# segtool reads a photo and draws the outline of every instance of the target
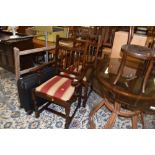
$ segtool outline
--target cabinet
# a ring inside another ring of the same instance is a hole
[[[20,34],[19,33],[18,38],[12,39],[10,39],[10,36],[13,34],[9,32],[0,31],[0,66],[8,70],[9,71],[14,72],[15,68],[14,67],[14,53],[13,48],[16,47],[20,49],[20,50],[24,50],[33,48],[33,43],[32,41],[33,37],[31,36],[27,36]],[[32,66],[33,64],[32,56],[30,55],[23,57],[21,61],[21,67],[22,69],[27,68]]]

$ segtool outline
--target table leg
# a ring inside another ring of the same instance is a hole
[[[113,83],[115,86],[118,81],[120,77],[123,72],[124,67],[126,62],[127,54],[123,54],[123,57],[120,65],[118,71],[116,78]]]
[[[144,77],[144,79],[142,85],[142,93],[145,93],[146,85],[148,79],[151,71],[153,67],[154,61],[152,59],[149,64],[148,68]]]

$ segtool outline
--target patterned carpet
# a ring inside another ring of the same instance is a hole
[[[14,74],[11,73],[1,68],[0,69],[0,128],[2,129],[6,128],[17,129],[35,129],[33,128],[43,129],[52,128],[50,129],[57,128],[64,128],[64,122],[65,122],[63,118],[56,115],[48,112],[46,111],[42,112],[42,113],[39,118],[36,119],[34,116],[34,112],[32,115],[27,115],[25,111],[22,109],[20,109],[19,104],[17,90],[15,78]],[[100,102],[103,99],[94,92],[92,92],[87,102],[87,104],[86,108],[81,107],[77,112],[74,118],[71,123],[70,128],[71,129],[84,129],[89,128],[89,124],[88,120],[89,118],[89,114],[93,106]],[[103,107],[95,116],[94,121],[95,119],[96,127],[99,129],[103,127],[107,120],[110,115],[110,113],[107,109]],[[122,128],[126,129],[131,128],[131,121],[130,119],[122,118],[118,118],[113,128]],[[145,128],[155,128],[155,116],[153,115],[145,115]],[[62,111],[65,111],[62,108],[54,105],[52,105],[52,108]],[[138,127],[139,128],[143,128],[139,120]],[[75,102],[72,107],[72,112],[75,107]]]

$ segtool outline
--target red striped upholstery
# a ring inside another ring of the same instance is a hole
[[[72,96],[74,92],[75,89],[76,88],[71,85],[72,80],[68,78],[59,76],[55,76],[38,87],[36,89],[37,92],[40,92],[48,95],[52,97],[57,98],[63,101],[69,101]]]

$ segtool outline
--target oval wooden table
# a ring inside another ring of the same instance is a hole
[[[115,74],[110,72],[111,71],[106,72],[109,67],[105,67],[105,64],[109,64],[102,61],[98,66],[96,70],[96,75],[95,79],[98,84],[100,94],[103,98],[103,99],[99,104],[95,105],[90,113],[89,118],[90,128],[95,128],[94,117],[98,110],[104,106],[110,110],[112,112],[110,117],[107,121],[106,126],[105,124],[104,128],[112,128],[118,116],[124,117],[131,118],[132,122],[132,128],[137,128],[137,126],[139,115],[141,116],[142,123],[143,129],[144,127],[144,116],[143,114],[147,112],[148,113],[155,114],[155,110],[154,111],[153,107],[155,108],[155,95],[154,97],[155,91],[155,77],[149,77],[149,78],[147,82],[148,86],[146,89],[145,93],[141,93],[141,83],[143,79],[141,76],[133,79],[129,81],[122,77],[119,78],[116,85],[113,84],[114,78],[115,80],[117,76],[116,72]]]

